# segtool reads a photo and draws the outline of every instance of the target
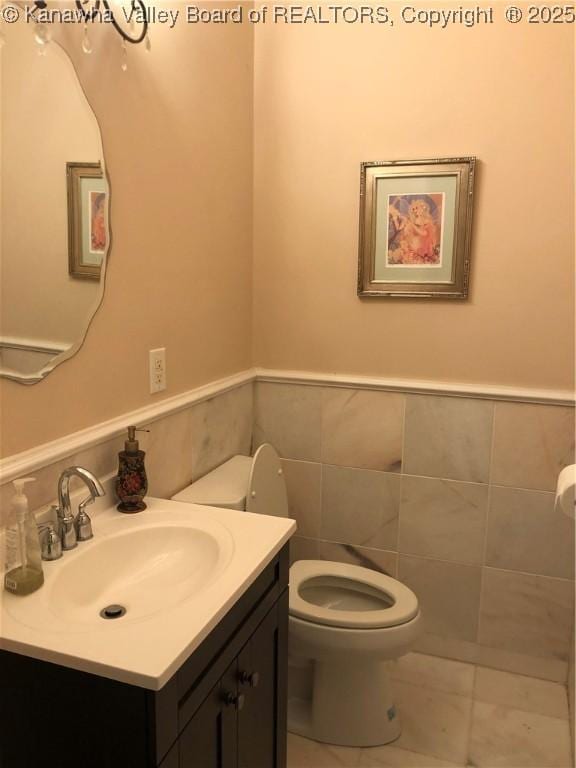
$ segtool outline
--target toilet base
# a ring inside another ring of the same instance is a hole
[[[302,699],[302,685],[289,694],[288,713],[288,731],[325,743],[344,746],[363,747],[383,745],[395,740],[400,736],[401,728],[399,716],[394,703],[389,671],[390,662],[356,663],[345,664],[340,659],[337,663],[316,660],[310,668],[313,678],[311,682],[311,699]]]

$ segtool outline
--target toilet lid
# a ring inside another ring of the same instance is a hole
[[[290,569],[289,603],[291,615],[304,620],[320,624],[344,628],[381,628],[397,626],[406,623],[415,617],[419,610],[417,597],[409,588],[395,579],[379,572],[358,566],[330,561],[302,560],[294,563]]]
[[[274,447],[266,442],[259,447],[254,455],[248,482],[248,488],[246,502],[246,508],[248,512],[289,518],[286,486],[279,456]]]

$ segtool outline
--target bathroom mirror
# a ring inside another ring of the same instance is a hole
[[[82,344],[89,325],[102,299],[107,255],[109,251],[109,187],[104,166],[101,137],[98,123],[82,89],[71,61],[63,49],[55,41],[40,47],[36,41],[32,24],[3,24],[4,44],[0,50],[0,104],[1,126],[0,149],[0,375],[24,383],[41,381],[55,366],[75,353]]]

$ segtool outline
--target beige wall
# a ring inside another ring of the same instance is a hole
[[[60,48],[52,45],[44,57],[38,56],[31,28],[17,24],[5,26],[6,43],[1,50],[2,59],[2,191],[1,228],[3,268],[1,285],[0,334],[4,336],[70,344],[78,340],[95,306],[100,290],[97,281],[73,279],[68,272],[68,247],[66,162],[99,162],[102,158],[101,144],[98,126],[82,92],[70,61]]]
[[[558,26],[516,29],[501,23],[487,29],[438,31],[354,26],[258,26],[254,62],[252,28],[233,25],[154,27],[151,52],[130,48],[129,71],[121,73],[119,40],[107,29],[94,39],[94,54],[86,57],[80,50],[81,29],[67,29],[67,44],[101,125],[112,188],[112,248],[105,299],[81,352],[33,388],[1,381],[3,455],[9,455],[149,403],[148,349],[166,346],[169,388],[155,399],[166,397],[255,364],[273,367],[544,387],[570,387],[572,378],[573,279],[572,184],[572,31]],[[473,154],[481,159],[477,189],[471,298],[468,303],[362,302],[355,296],[359,162],[368,159]],[[252,119],[253,65],[255,69],[255,132]],[[255,242],[252,266],[252,206]],[[255,194],[252,199],[253,145]]]
[[[168,387],[156,400],[249,367],[251,310],[252,41],[251,28],[232,25],[187,27],[184,23],[172,30],[157,25],[152,32],[152,53],[141,47],[129,51],[129,71],[122,73],[119,38],[108,28],[94,39],[94,52],[88,57],[80,50],[81,29],[67,28],[68,47],[101,126],[107,164],[112,182],[111,218],[113,242],[104,301],[92,324],[82,351],[31,388],[2,380],[2,455],[9,455],[152,402],[148,390],[148,349],[166,346]]]
[[[554,25],[514,26],[499,20],[490,27],[466,29],[461,26],[435,31],[397,24],[392,28],[351,25],[258,26],[255,41],[255,164],[254,363],[266,367],[534,387],[569,388],[573,381],[573,131],[573,29]],[[356,295],[359,173],[360,161],[472,155],[480,159],[476,190],[470,301],[461,303],[403,300],[359,300]]]

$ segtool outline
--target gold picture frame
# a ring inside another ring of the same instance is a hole
[[[67,162],[66,167],[68,214],[68,239],[69,275],[75,278],[99,280],[103,261],[108,245],[108,218],[107,213],[108,191],[106,180],[100,163]]]
[[[467,299],[469,289],[473,195],[476,157],[366,162],[361,163],[358,297]]]

